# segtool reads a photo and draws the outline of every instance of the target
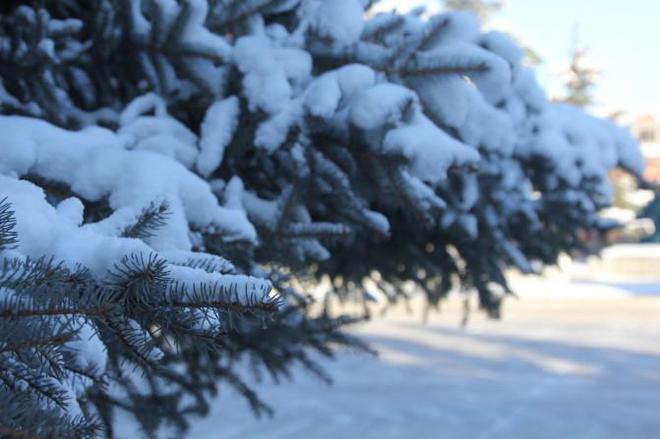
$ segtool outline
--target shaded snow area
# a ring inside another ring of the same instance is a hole
[[[484,439],[525,438],[652,438],[660,435],[660,342],[660,298],[632,296],[623,289],[618,296],[606,288],[601,296],[550,299],[546,298],[511,300],[505,304],[503,321],[489,321],[475,312],[465,330],[460,328],[461,310],[459,301],[450,301],[440,315],[432,315],[428,325],[421,324],[419,317],[395,311],[355,330],[380,350],[380,358],[345,352],[328,367],[336,383],[329,387],[304,372],[297,372],[293,381],[279,386],[262,382],[258,391],[276,410],[275,418],[255,420],[243,400],[231,391],[220,396],[208,418],[194,425],[189,438],[269,438],[474,438]],[[565,289],[581,290],[582,284],[564,284]]]

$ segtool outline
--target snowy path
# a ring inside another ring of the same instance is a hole
[[[278,386],[263,383],[260,389],[263,397],[277,409],[276,418],[257,421],[252,418],[244,402],[230,392],[222,396],[208,419],[194,426],[190,436],[196,438],[282,438],[477,438],[481,439],[528,438],[660,438],[660,299],[656,297],[603,297],[576,299],[530,299],[510,303],[503,322],[489,322],[476,315],[465,332],[458,327],[458,305],[454,304],[425,326],[419,320],[401,314],[371,323],[358,330],[381,351],[380,359],[344,352],[335,364],[328,365],[337,383],[332,388],[305,374],[299,374],[293,382]]]

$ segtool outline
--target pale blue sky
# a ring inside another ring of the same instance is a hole
[[[580,41],[588,47],[590,60],[602,73],[595,91],[599,109],[606,110],[623,109],[632,113],[654,112],[660,115],[660,49],[660,0],[505,0],[505,8],[493,18],[492,26],[513,33],[540,54],[545,61],[538,71],[539,78],[551,95],[561,91],[560,73],[567,65],[573,38],[573,29],[578,25]],[[384,4],[406,9],[419,4],[438,5],[437,0],[383,0]]]
[[[601,105],[608,108],[619,107],[634,113],[652,111],[660,114],[660,18],[660,1],[656,0],[508,0],[503,10],[494,21],[495,25],[510,26],[509,30],[519,36],[538,52],[546,61],[538,75],[551,92],[556,91],[558,84],[555,78],[569,58],[574,26],[578,25],[580,41],[588,46],[592,63],[603,71],[596,89],[596,96]]]

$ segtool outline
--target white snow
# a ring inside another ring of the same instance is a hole
[[[480,45],[503,58],[512,66],[519,66],[522,61],[524,53],[522,48],[505,33],[497,31],[490,31],[483,34],[479,40]]]
[[[206,52],[214,55],[223,60],[230,59],[232,51],[231,47],[223,37],[217,35],[206,28],[204,24],[208,13],[208,0],[187,0],[183,7],[189,8],[189,18],[182,32],[181,39],[183,48],[192,48],[197,51]]]
[[[238,67],[244,74],[243,81],[244,91],[249,102],[251,111],[260,108],[268,113],[273,113],[279,110],[284,102],[288,101],[292,93],[291,86],[287,80],[285,71],[276,61],[272,53],[270,43],[266,38],[257,36],[247,36],[239,39],[236,44],[234,56]]]
[[[144,15],[141,10],[141,1],[129,1],[131,24],[130,29],[136,37],[144,39],[148,38],[148,36],[151,30],[151,25]]]
[[[130,124],[143,114],[148,112],[153,111],[155,116],[159,117],[163,117],[167,116],[167,110],[166,105],[162,98],[155,93],[147,93],[132,100],[120,114],[119,121],[120,126],[126,126]]]
[[[112,267],[123,258],[132,254],[159,255],[141,240],[98,234],[92,225],[79,226],[82,205],[72,199],[64,200],[57,209],[46,202],[43,191],[32,183],[0,175],[0,199],[6,197],[11,204],[17,220],[16,230],[18,234],[18,253],[36,259],[43,256],[52,256],[58,261],[63,261],[73,270],[81,263],[98,277],[103,278]],[[230,275],[217,272],[208,272],[178,265],[187,254],[189,260],[196,256],[188,252],[163,252],[161,256],[167,258],[168,254],[172,255],[174,263],[168,266],[169,274],[183,286],[215,285],[219,289],[232,293],[231,297],[240,303],[245,303],[249,300],[262,300],[268,297],[270,286],[268,280],[239,275]],[[72,220],[72,212],[77,215]]]
[[[643,160],[638,147],[629,134],[609,121],[595,118],[568,104],[548,104],[536,123],[539,132],[527,142],[520,142],[517,146],[517,152],[522,155],[534,155],[544,157],[553,164],[561,178],[573,187],[577,187],[584,178],[596,178],[603,183],[602,190],[608,191],[607,176],[608,170],[620,164],[638,174],[642,172]]]
[[[348,64],[336,70],[337,79],[343,96],[348,97],[352,96],[356,93],[373,85],[376,81],[376,74],[370,67],[360,64]]]
[[[347,103],[355,99],[360,99],[360,92],[369,88],[375,84],[376,80],[375,72],[369,67],[359,64],[350,64],[324,74],[314,80],[307,89],[305,93],[304,106],[311,115],[326,118],[332,117],[338,110],[342,101]],[[366,102],[362,105],[378,105]],[[358,109],[357,111],[368,111]],[[392,84],[382,84],[387,86]]]
[[[224,150],[228,145],[233,137],[238,123],[239,112],[240,110],[238,97],[233,96],[217,101],[209,107],[207,111],[201,126],[200,152],[197,158],[196,167],[202,175],[207,177],[217,169],[222,162]]]
[[[163,155],[145,151],[131,151],[124,149],[120,138],[110,131],[102,128],[90,127],[77,132],[67,131],[39,120],[13,116],[1,116],[0,121],[0,131],[11,133],[0,141],[0,172],[5,174],[24,175],[31,172],[50,180],[67,184],[73,191],[89,201],[96,201],[107,196],[111,206],[115,209],[136,204],[144,205],[154,200],[167,199],[172,210],[169,233],[162,237],[164,241],[159,245],[164,248],[189,248],[188,225],[217,231],[227,240],[243,239],[256,240],[256,231],[241,212],[221,207],[207,184],[180,164]]]
[[[330,387],[300,368],[296,370],[291,381],[275,382],[251,379],[248,363],[243,370],[250,384],[256,385],[260,395],[275,408],[275,416],[256,419],[237,393],[231,390],[221,392],[206,418],[193,423],[187,438],[241,439],[248,437],[279,439],[302,437],[313,439],[349,438],[378,439],[385,437],[395,439],[440,437],[450,439],[476,438],[485,439],[582,437],[587,438],[618,439],[622,437],[653,437],[660,427],[656,413],[660,398],[657,389],[657,370],[660,366],[660,351],[657,344],[659,300],[636,298],[596,285],[593,294],[576,299],[550,299],[551,294],[565,291],[564,297],[581,292],[584,285],[551,283],[545,297],[507,302],[503,321],[490,321],[474,312],[466,328],[461,328],[461,301],[450,301],[439,315],[432,314],[428,323],[421,323],[421,311],[407,316],[403,310],[392,310],[385,319],[375,317],[368,323],[351,331],[373,343],[380,353],[378,358],[345,350],[327,368],[334,381]],[[128,437],[135,436],[136,426],[122,422],[118,434]]]
[[[310,24],[314,31],[322,37],[328,38],[339,44],[350,44],[357,41],[361,35],[364,24],[362,16],[363,12],[363,8],[361,4],[358,0],[304,0],[301,10],[301,14]]]
[[[513,121],[509,114],[488,104],[477,90],[468,87],[466,95],[468,104],[466,116],[461,124],[455,125],[463,141],[468,144],[477,147],[482,147],[491,151],[496,151],[505,156],[510,156],[513,152],[515,146],[516,138]]]
[[[368,219],[370,227],[372,227],[383,235],[387,236],[390,232],[390,224],[386,216],[381,213],[374,211],[365,209],[360,213]]]
[[[234,58],[237,66],[244,75],[243,80],[244,90],[252,111],[258,108],[270,114],[274,114],[283,108],[292,96],[293,91],[291,82],[299,83],[308,77],[311,71],[311,56],[306,52],[298,49],[276,47],[266,36],[258,35],[251,35],[240,38],[236,43],[234,51]]]
[[[266,279],[243,275],[227,274],[222,274],[214,272],[208,272],[180,265],[169,265],[168,270],[171,276],[178,281],[178,285],[186,288],[189,293],[191,293],[203,285],[213,285],[218,291],[227,295],[231,301],[246,304],[250,301],[260,301],[267,297],[271,289],[270,282]],[[192,300],[191,296],[183,299]],[[226,300],[225,296],[221,298]]]
[[[119,117],[120,128],[118,134],[123,144],[130,149],[150,151],[164,155],[176,160],[187,168],[191,168],[198,153],[197,146],[197,136],[181,123],[169,115],[164,101],[154,93],[148,93],[134,99],[122,112]],[[147,115],[152,111],[154,115]]]
[[[411,87],[415,90],[422,101],[426,109],[442,122],[450,126],[459,127],[466,123],[466,119],[470,111],[470,106],[469,87],[464,78],[459,77],[455,75],[438,75],[429,77],[424,76],[417,78],[412,78],[408,81]]]
[[[258,197],[250,191],[244,191],[242,194],[242,203],[251,218],[255,220],[255,222],[262,224],[266,224],[269,228],[274,229],[275,228],[280,211],[277,200],[265,200]]]
[[[491,103],[496,103],[506,97],[511,86],[511,69],[505,61],[494,54],[472,44],[457,42],[448,46],[442,46],[430,51],[417,54],[414,58],[414,64],[407,68],[413,72],[418,69],[432,71],[436,66],[440,69],[454,69],[465,71],[464,75],[468,76],[481,92],[486,100]]]
[[[87,370],[91,368],[95,368],[100,371],[105,371],[107,359],[105,345],[101,342],[95,329],[87,323],[81,324],[76,339],[66,345],[78,353],[75,358],[78,365],[82,370]]]
[[[396,126],[402,123],[406,110],[410,115],[415,111],[419,111],[417,95],[414,92],[400,85],[389,83],[381,83],[366,90],[352,103],[350,113],[350,120],[356,126],[364,130],[372,130],[384,126],[391,125]]]
[[[299,121],[302,113],[302,108],[300,100],[286,102],[281,111],[260,124],[255,134],[255,146],[262,148],[267,151],[272,153],[280,146],[284,143],[292,127],[296,125]]]
[[[420,22],[417,26],[421,29],[419,38],[426,41],[424,49],[429,50],[441,46],[447,46],[459,42],[471,42],[476,40],[480,34],[479,24],[476,15],[469,11],[453,11],[432,16],[427,20],[422,20],[415,15],[414,20]],[[409,14],[410,19],[414,19],[410,16],[414,14]]]
[[[339,84],[336,78],[335,72],[325,73],[314,81],[307,90],[304,103],[305,107],[311,115],[318,117],[329,118],[335,113],[339,105],[342,94]]]
[[[387,134],[383,142],[383,148],[385,152],[402,154],[410,160],[410,173],[424,181],[435,183],[445,178],[447,169],[452,165],[467,165],[479,161],[479,155],[475,149],[459,142],[440,129],[423,115],[418,114],[411,123],[391,130]]]

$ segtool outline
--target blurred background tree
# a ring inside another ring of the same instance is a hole
[[[579,30],[576,24],[573,35],[573,42],[570,55],[570,63],[567,69],[564,73],[566,94],[562,101],[584,108],[594,104],[593,90],[601,71],[593,64],[589,58],[589,51],[588,47],[580,42],[579,35]]]

